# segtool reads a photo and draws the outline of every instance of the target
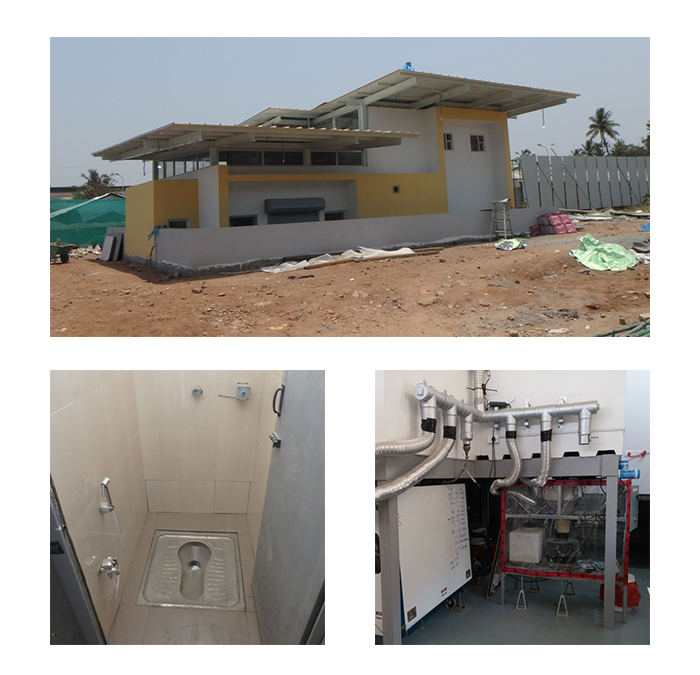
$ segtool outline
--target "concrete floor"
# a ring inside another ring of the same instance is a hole
[[[542,645],[582,644],[591,645],[650,645],[650,603],[647,589],[650,585],[650,571],[648,567],[636,567],[629,570],[635,577],[642,597],[638,606],[628,609],[626,625],[622,623],[622,613],[615,612],[615,629],[603,629],[603,603],[599,598],[600,582],[573,580],[575,597],[566,596],[569,616],[556,616],[556,608],[563,587],[560,580],[539,580],[540,594],[527,593],[531,583],[525,578],[524,587],[527,603],[527,611],[515,610],[518,592],[515,581],[509,578],[506,587],[505,605],[500,605],[501,593],[500,587],[486,600],[486,578],[480,586],[472,582],[463,593],[466,611],[458,613],[442,607],[423,622],[422,628],[418,628],[403,640],[404,645],[494,644],[513,645],[517,644]],[[376,642],[381,645],[381,637]]]

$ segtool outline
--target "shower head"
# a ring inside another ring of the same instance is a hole
[[[106,477],[102,480],[101,486],[101,490],[103,497],[104,495],[105,497],[108,492],[108,486],[110,482],[110,478]]]

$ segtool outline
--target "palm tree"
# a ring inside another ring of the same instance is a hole
[[[592,138],[598,135],[605,149],[605,154],[609,154],[609,150],[606,138],[606,136],[614,140],[620,134],[614,129],[620,125],[611,120],[611,111],[607,111],[603,108],[598,108],[594,116],[589,118],[590,121],[589,130],[585,136]]]
[[[590,137],[581,147],[575,150],[572,154],[579,156],[581,155],[592,156],[602,156],[603,152],[602,147],[599,143],[594,142]]]
[[[98,171],[94,169],[89,169],[87,175],[81,173],[81,177],[87,181],[73,193],[73,199],[91,199],[112,192],[116,187],[111,176],[104,174],[100,175]]]

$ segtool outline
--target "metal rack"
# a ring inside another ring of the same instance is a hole
[[[554,478],[568,478],[574,476],[579,480],[588,478],[600,480],[605,489],[604,516],[604,592],[603,627],[610,629],[615,628],[615,577],[617,514],[617,494],[619,458],[616,454],[602,454],[594,457],[568,457],[552,459],[549,475]],[[398,514],[396,498],[378,502],[379,529],[382,564],[382,603],[384,644],[401,644],[401,605],[398,534]],[[467,469],[474,478],[497,478],[507,476],[511,467],[511,460],[469,460]],[[388,481],[403,473],[417,461],[415,457],[387,458],[377,463],[379,482]],[[460,468],[454,460],[447,460],[432,473],[433,478],[453,478]],[[525,459],[522,463],[521,477],[528,478],[537,476],[540,468],[540,459]]]
[[[501,549],[501,572],[518,576],[532,578],[557,578],[569,581],[575,579],[606,582],[607,533],[608,517],[614,525],[614,556],[615,584],[623,587],[623,597],[626,598],[629,562],[629,541],[632,485],[630,480],[619,480],[611,485],[604,479],[551,480],[542,488],[517,484],[501,492],[501,529],[504,543]],[[607,508],[608,497],[615,502],[615,511],[611,516]],[[505,604],[505,584],[501,583],[501,604]],[[565,587],[558,603],[566,608]],[[623,603],[623,622],[626,622],[626,599]],[[512,548],[510,535],[514,536]]]

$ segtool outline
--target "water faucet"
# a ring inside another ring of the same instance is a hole
[[[101,484],[101,488],[102,496],[107,498],[107,502],[100,505],[100,513],[109,513],[114,511],[114,506],[112,502],[111,497],[108,486],[110,482],[110,478],[105,477]]]

